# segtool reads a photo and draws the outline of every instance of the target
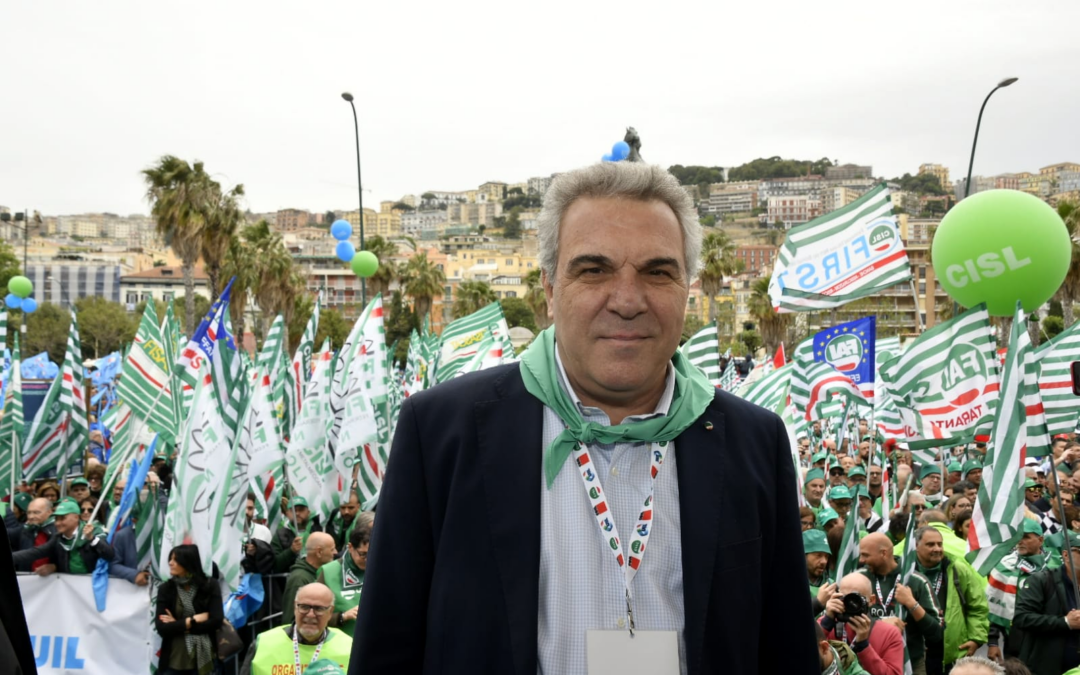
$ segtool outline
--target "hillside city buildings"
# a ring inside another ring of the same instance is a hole
[[[434,299],[431,324],[438,331],[449,320],[457,286],[466,281],[486,282],[499,298],[525,298],[529,273],[538,269],[536,227],[540,203],[554,176],[539,176],[515,183],[491,181],[463,190],[429,190],[363,209],[365,237],[379,236],[395,244],[397,252],[389,263],[402,263],[421,250],[446,276],[443,295]],[[148,216],[107,214],[41,215],[24,231],[25,220],[9,207],[0,207],[0,237],[26,257],[26,271],[39,291],[39,300],[69,306],[81,297],[98,296],[124,304],[129,310],[150,297],[163,302],[184,294],[180,262],[156,233],[154,221]],[[881,182],[869,165],[846,164],[828,167],[823,174],[715,183],[703,195],[702,186],[687,186],[703,219],[723,228],[733,240],[743,271],[725,282],[719,295],[705,298],[698,281],[692,287],[686,313],[707,322],[714,312],[723,332],[738,333],[751,318],[749,306],[754,281],[771,276],[783,232],[846,206]],[[933,176],[941,194],[904,189],[909,177],[889,183],[916,282],[843,307],[821,321],[837,321],[877,313],[879,325],[899,331],[911,331],[920,317],[932,325],[938,308],[948,301],[929,264],[930,237],[943,214],[968,190],[965,179],[951,180],[949,169],[939,164],[919,165],[914,184]],[[324,290],[324,305],[354,318],[360,311],[360,280],[333,254],[336,242],[328,232],[331,220],[341,218],[354,224],[353,244],[359,249],[360,214],[357,210],[284,208],[272,213],[247,213],[248,222],[266,221],[277,231],[307,276],[309,290]],[[1031,172],[973,177],[970,193],[1003,188],[1025,191],[1055,204],[1060,199],[1080,200],[1080,164],[1063,162]],[[197,267],[195,293],[210,296],[206,273]],[[505,237],[508,223],[517,234]],[[389,291],[400,290],[395,280]]]

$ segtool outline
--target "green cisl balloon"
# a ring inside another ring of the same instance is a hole
[[[356,253],[351,262],[351,268],[356,275],[362,277],[367,278],[373,276],[376,272],[379,265],[377,257],[369,251],[360,251]]]
[[[933,239],[931,254],[935,273],[945,291],[962,306],[971,307],[985,301],[992,316],[1013,316],[1017,301],[1021,301],[1025,312],[1032,313],[1051,298],[1063,281],[1070,264],[1072,247],[1066,227],[1054,209],[1035,196],[1014,190],[992,190],[975,194],[959,202],[942,220]]]
[[[8,283],[8,290],[13,294],[23,299],[29,297],[33,291],[33,285],[30,279],[24,276],[13,276]]]

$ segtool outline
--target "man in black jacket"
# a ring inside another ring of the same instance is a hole
[[[271,546],[274,556],[274,572],[280,573],[289,571],[292,565],[305,547],[307,539],[311,532],[322,532],[317,518],[312,519],[308,503],[303,497],[295,496],[291,500],[288,506],[283,512],[282,524],[274,534]]]
[[[44,576],[55,572],[75,574],[89,574],[93,572],[99,558],[110,562],[114,557],[113,548],[103,538],[95,536],[93,524],[84,525],[80,534],[79,506],[69,501],[62,501],[54,513],[55,523],[57,535],[52,537],[44,544],[17,552],[13,556],[16,566],[25,565],[40,558],[47,558],[49,563],[35,570],[38,574]]]
[[[1074,546],[1069,553],[1063,553],[1065,565],[1058,569],[1046,569],[1028,577],[1018,590],[1013,625],[1025,632],[1025,638],[1020,650],[1020,658],[1035,675],[1057,675],[1080,665],[1080,610],[1077,606],[1074,586],[1070,573],[1080,567],[1080,543],[1074,541]]]

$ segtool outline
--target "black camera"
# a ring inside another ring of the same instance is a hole
[[[843,612],[836,617],[837,623],[847,623],[852,617],[859,616],[863,616],[869,614],[870,606],[868,601],[865,597],[858,593],[853,592],[845,595],[841,598],[844,608]]]

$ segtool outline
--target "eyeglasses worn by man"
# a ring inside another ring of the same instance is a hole
[[[716,389],[678,353],[689,289],[698,271],[702,234],[692,202],[674,177],[659,167],[618,161],[560,174],[549,187],[538,223],[539,258],[551,327],[536,337],[520,362],[466,375],[405,400],[384,481],[354,639],[352,675],[442,673],[586,675],[602,666],[630,673],[812,673],[818,665],[812,628],[794,472],[785,428],[776,415]]]

